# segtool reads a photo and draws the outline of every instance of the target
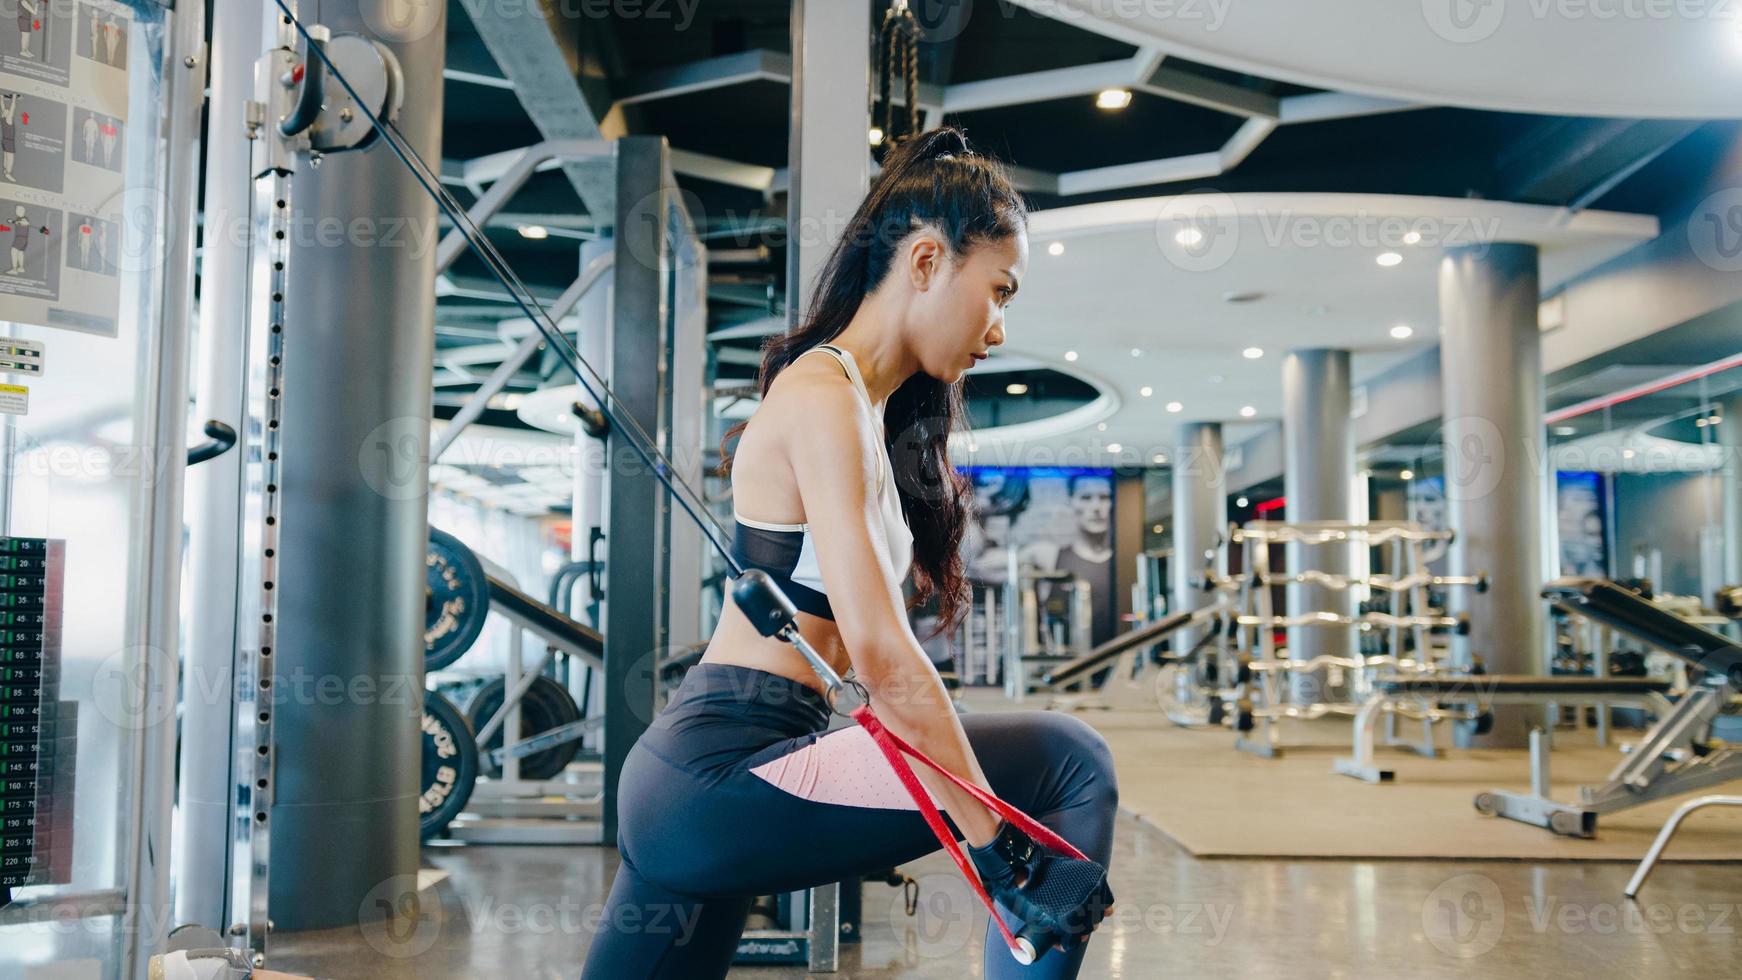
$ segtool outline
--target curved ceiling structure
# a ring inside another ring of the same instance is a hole
[[[1734,92],[1742,82],[1742,10],[1727,0],[1404,0],[1364,3],[1303,3],[1298,0],[1180,0],[1176,2],[1118,2],[1114,0],[1014,0],[1034,12],[1125,42],[1229,69],[1313,87],[1407,101],[1482,109],[1589,116],[1706,119],[1742,117]]]
[[[1544,294],[1659,233],[1656,217],[1477,200],[1353,194],[1193,194],[1054,209],[1032,215],[1029,273],[1008,315],[1008,348],[1029,360],[1090,376],[1117,400],[1112,411],[1075,432],[1023,437],[1018,447],[982,433],[977,438],[981,452],[1092,452],[1094,462],[1148,465],[1173,442],[1177,421],[1274,421],[1282,410],[1279,361],[1290,348],[1335,347],[1353,350],[1356,380],[1366,378],[1438,342],[1438,260],[1451,247],[1527,241],[1540,246]]]

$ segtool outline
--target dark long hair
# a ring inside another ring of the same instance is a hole
[[[1025,230],[1027,209],[999,163],[973,152],[961,130],[947,126],[907,139],[890,149],[882,169],[823,266],[804,316],[793,331],[771,338],[765,347],[758,383],[765,396],[781,371],[814,347],[834,340],[849,326],[865,298],[881,284],[897,257],[897,250],[912,232],[929,225],[946,239],[957,262],[977,243],[1005,240]],[[972,484],[951,466],[947,441],[950,433],[967,425],[962,388],[916,372],[887,399],[884,417],[885,438],[902,507],[914,538],[911,607],[935,599],[940,631],[954,624],[964,610],[969,591],[959,550],[972,509]]]

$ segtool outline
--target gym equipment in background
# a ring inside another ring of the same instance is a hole
[[[429,534],[427,566],[425,641],[425,671],[434,672],[452,665],[474,644],[484,627],[489,607],[489,592],[484,569],[471,550],[450,534],[431,527]]]
[[[560,683],[548,676],[536,675],[520,700],[520,737],[523,741],[569,724],[579,719],[578,706],[570,694]],[[520,773],[523,778],[541,780],[553,778],[564,770],[580,748],[579,739],[570,739],[520,757]],[[488,682],[476,692],[466,706],[466,716],[473,730],[478,730],[491,721],[502,708],[506,689],[506,677]],[[481,773],[496,777],[502,770],[491,755],[502,746],[503,738],[499,730],[479,746],[483,754]]]
[[[1742,796],[1708,795],[1688,801],[1679,806],[1668,819],[1625,887],[1624,894],[1629,898],[1635,898],[1666,847],[1686,817],[1699,810],[1710,806],[1742,807]]]
[[[512,626],[506,674],[485,683],[471,695],[455,735],[464,731],[471,760],[465,795],[434,831],[449,839],[474,843],[600,843],[601,769],[596,758],[574,763],[585,735],[602,727],[602,718],[584,718],[567,687],[547,673],[560,653],[591,668],[602,662],[604,643],[602,635],[520,590],[503,570],[489,566],[454,536],[431,529],[430,578],[454,583],[450,617],[444,613],[445,637],[479,637],[491,612],[503,616]],[[426,709],[425,793],[430,794],[433,744],[427,730],[431,713]],[[529,665],[523,645],[527,633],[544,642],[544,653]],[[464,654],[468,645],[444,654],[450,666]]]
[[[1547,584],[1542,595],[1571,612],[1589,618],[1677,657],[1691,667],[1690,686],[1598,787],[1581,787],[1576,802],[1562,803],[1549,799],[1549,737],[1541,729],[1531,732],[1531,793],[1495,790],[1477,795],[1474,806],[1481,812],[1541,826],[1563,836],[1593,837],[1600,815],[1622,811],[1656,800],[1742,778],[1742,752],[1710,737],[1713,720],[1728,709],[1742,682],[1742,646],[1722,635],[1683,619],[1616,583],[1594,579],[1563,579]]]
[[[1005,570],[999,581],[975,583],[968,612],[959,628],[955,672],[969,683],[1002,683],[1007,696],[1020,702],[1030,689],[1034,675],[1089,654],[1093,594],[1089,582],[1069,573],[1039,569],[1021,563],[1017,549],[1010,548]]]
[[[441,835],[452,821],[468,805],[479,771],[479,755],[472,731],[465,718],[446,697],[435,691],[425,691],[422,713],[422,769],[420,801],[420,839],[425,840]]]
[[[1047,707],[1054,709],[1078,709],[1090,706],[1102,707],[1091,692],[1067,695],[1067,691],[1084,686],[1094,674],[1129,653],[1142,654],[1183,630],[1227,617],[1228,607],[1223,603],[1217,603],[1189,612],[1177,613],[1119,635],[1081,656],[1054,666],[1029,682],[1028,691],[1056,695]],[[1168,665],[1177,663],[1180,658],[1169,656],[1163,658]],[[1219,631],[1212,631],[1205,640],[1214,639]]]
[[[1244,574],[1237,578],[1206,577],[1206,587],[1234,592],[1240,612],[1235,618],[1235,649],[1217,675],[1233,686],[1223,695],[1240,749],[1262,757],[1277,757],[1283,750],[1278,725],[1282,719],[1314,719],[1328,714],[1359,715],[1381,681],[1432,676],[1447,669],[1446,657],[1434,639],[1436,632],[1467,632],[1467,621],[1444,613],[1431,602],[1429,588],[1487,588],[1486,575],[1453,577],[1431,575],[1425,544],[1449,545],[1452,534],[1405,522],[1298,522],[1253,521],[1230,528],[1229,545],[1242,545]],[[1271,567],[1271,548],[1280,544],[1345,544],[1390,548],[1389,574],[1361,575],[1332,574],[1310,568],[1276,571]],[[1349,644],[1352,656],[1323,655],[1297,661],[1284,656],[1277,643],[1276,630],[1290,628],[1336,629],[1385,637],[1378,654],[1361,653],[1354,636]],[[1274,587],[1304,584],[1361,597],[1374,590],[1389,597],[1388,608],[1355,613],[1319,610],[1279,616],[1274,610]],[[1311,700],[1290,700],[1292,680],[1321,675],[1324,682],[1304,686],[1315,694]],[[1386,743],[1431,749],[1431,739],[1423,745],[1394,742],[1388,729]]]

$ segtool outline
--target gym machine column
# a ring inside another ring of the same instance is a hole
[[[418,38],[389,46],[358,33],[333,33],[329,26],[366,27],[356,3],[328,2],[321,8],[330,25],[299,29],[292,4],[270,5],[270,37],[255,67],[252,101],[231,98],[241,72],[223,75],[224,104],[247,108],[212,127],[245,126],[254,146],[246,171],[214,171],[213,180],[251,180],[246,337],[227,369],[244,374],[237,460],[240,465],[232,681],[217,704],[234,717],[222,739],[232,763],[216,769],[227,787],[189,786],[194,799],[224,800],[230,831],[218,858],[205,848],[180,863],[184,883],[200,880],[197,913],[235,945],[263,959],[269,927],[296,929],[356,922],[366,895],[395,880],[413,881],[417,864],[418,720],[427,450],[434,256],[410,256],[389,247],[311,247],[297,240],[297,215],[382,215],[433,228],[434,207],[388,153],[337,155],[367,146],[378,137],[370,117],[396,118],[401,137],[433,152],[439,137],[443,35],[439,21]],[[379,696],[304,703],[278,717],[284,681],[300,677],[368,679]],[[240,15],[220,31],[226,43],[246,45],[252,19]],[[190,782],[212,778],[209,765],[183,774]],[[370,310],[370,330],[355,329],[357,310]],[[367,757],[333,751],[362,744],[372,747]],[[329,63],[350,81],[334,84]],[[281,874],[267,875],[275,853]]]

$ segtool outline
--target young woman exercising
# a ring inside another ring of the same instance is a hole
[[[964,420],[961,377],[1004,338],[1004,309],[1019,289],[1028,255],[1025,206],[998,165],[972,152],[959,130],[941,128],[896,146],[828,259],[801,330],[770,342],[762,368],[763,402],[742,433],[733,461],[736,557],[744,567],[767,571],[798,608],[800,632],[841,672],[850,665],[886,727],[951,771],[1030,814],[1105,868],[1110,856],[1118,789],[1107,745],[1085,722],[1068,715],[1032,711],[958,715],[908,623],[901,583],[911,575],[912,602],[936,599],[945,623],[954,623],[967,598],[960,549],[973,492],[949,461],[946,436]],[[864,727],[827,729],[830,716],[815,674],[792,646],[762,636],[738,610],[727,608],[706,651],[627,758],[618,795],[620,866],[583,975],[594,979],[722,977],[728,969],[753,897],[841,881],[918,859],[940,844]],[[1023,968],[990,923],[983,957],[985,977],[1076,977],[1088,933],[1111,905],[1111,891],[1098,886],[1073,908],[1038,911],[1024,885],[1047,879],[1049,865],[1025,836],[943,777],[915,765],[933,800],[946,812],[1008,925],[1047,913],[1072,922],[1072,937]]]

